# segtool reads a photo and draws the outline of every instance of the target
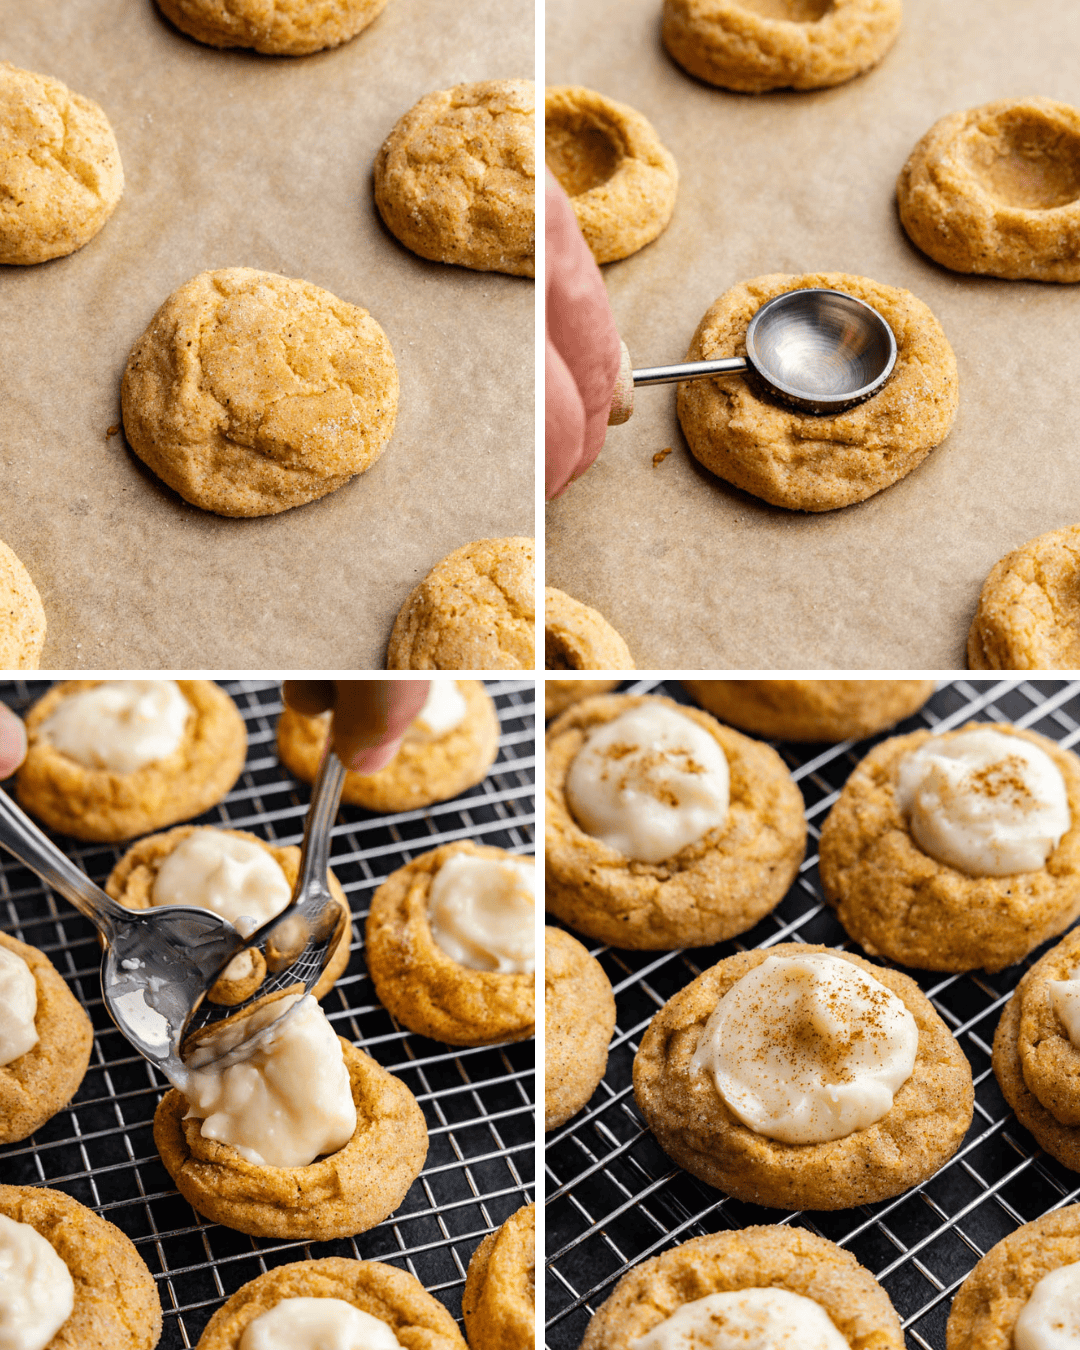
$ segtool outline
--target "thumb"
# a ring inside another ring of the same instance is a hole
[[[387,729],[378,745],[361,749],[348,766],[351,771],[367,775],[375,773],[387,766],[396,755],[406,732],[421,710],[428,696],[431,681],[389,681],[387,720]]]

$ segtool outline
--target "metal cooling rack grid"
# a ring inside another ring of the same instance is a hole
[[[534,1162],[534,1049],[532,1041],[488,1050],[453,1050],[400,1029],[377,1001],[355,944],[348,970],[322,1004],[335,1028],[404,1080],[418,1098],[429,1126],[430,1148],[424,1171],[392,1218],[357,1238],[321,1244],[253,1239],[200,1219],[174,1189],[152,1143],[152,1115],[166,1085],[115,1030],[100,1001],[98,938],[89,923],[43,887],[36,875],[0,853],[0,928],[46,951],[95,1023],[91,1068],[72,1104],[25,1142],[0,1148],[0,1182],[57,1186],[98,1211],[132,1237],[157,1280],[165,1315],[162,1350],[193,1346],[216,1306],[243,1283],[272,1266],[313,1256],[337,1255],[389,1261],[410,1271],[458,1317],[467,1263],[481,1239],[531,1198]],[[532,852],[534,817],[534,686],[532,681],[488,682],[502,722],[498,759],[483,784],[448,803],[387,817],[344,806],[335,827],[331,863],[350,901],[354,924],[361,936],[372,892],[390,872],[420,853],[463,836],[521,853]],[[289,777],[277,761],[273,731],[282,706],[276,682],[224,681],[247,722],[249,749],[245,771],[225,803],[198,820],[251,830],[276,843],[299,843],[309,790]],[[62,839],[63,848],[96,880],[103,882],[123,849]],[[20,712],[40,693],[46,682],[0,685],[0,698]]]
[[[946,1321],[954,1292],[981,1255],[1019,1225],[1080,1198],[1080,1179],[1040,1152],[1006,1106],[990,1067],[990,1050],[999,1013],[1024,972],[1051,943],[1023,963],[991,977],[979,972],[963,976],[911,971],[969,1056],[977,1088],[974,1122],[960,1150],[933,1179],[893,1200],[852,1210],[790,1215],[737,1202],[681,1171],[655,1143],[634,1103],[630,1070],[640,1037],[657,1009],[700,972],[735,951],[793,940],[845,947],[852,944],[821,898],[816,851],[821,825],[839,790],[871,741],[825,748],[778,746],[804,793],[809,829],[807,855],[798,879],[780,906],[742,938],[710,948],[668,953],[618,951],[591,944],[615,989],[618,1017],[605,1078],[586,1110],[548,1137],[546,1179],[548,1350],[575,1350],[590,1317],[628,1267],[697,1235],[757,1223],[793,1223],[811,1229],[847,1248],[878,1277],[894,1301],[910,1347],[944,1350]],[[949,729],[971,720],[1016,722],[1072,747],[1080,738],[1080,684],[1059,681],[981,682],[964,680],[939,689],[922,712],[896,730]],[[682,686],[644,679],[624,686],[625,693],[661,691],[689,704]]]

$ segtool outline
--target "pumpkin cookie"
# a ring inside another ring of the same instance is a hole
[[[569,86],[547,88],[545,111],[545,156],[547,165],[569,197],[581,232],[598,264],[628,257],[656,238],[668,224],[674,209],[678,180],[676,162],[646,118],[632,108],[586,88]]]
[[[480,540],[461,547],[440,561],[408,595],[395,621],[387,652],[387,669],[535,669],[535,629],[534,540],[521,537]]]
[[[124,181],[118,146],[106,115],[98,103],[74,93],[57,80],[0,62],[0,264],[33,264],[72,253],[93,239],[113,212],[123,192]]]
[[[61,1191],[43,1187],[0,1185],[0,1215],[18,1225],[25,1224],[44,1239],[66,1269],[70,1282],[71,1311],[47,1345],[58,1350],[84,1350],[107,1346],[111,1350],[154,1350],[162,1330],[161,1306],[154,1279],[133,1243],[121,1230]],[[38,1269],[26,1269],[26,1285],[29,1290],[45,1281],[45,1293],[51,1304],[64,1298],[65,1279],[63,1269],[53,1278],[44,1274],[38,1256]]]
[[[1077,597],[1080,590],[1080,525],[1043,534],[1011,552],[994,565],[984,584],[966,642],[969,669],[1062,670],[1080,667],[1080,624],[1077,620]]]
[[[546,886],[548,910],[582,933],[620,947],[663,950],[716,943],[750,928],[782,899],[797,872],[806,846],[802,796],[777,752],[718,723],[706,713],[657,697],[602,694],[571,706],[547,732]]]
[[[122,384],[123,430],[132,449],[156,475],[193,505],[226,517],[271,515],[320,498],[372,466],[384,449],[394,430],[398,397],[397,367],[384,331],[369,313],[307,282],[245,267],[198,274],[166,299],[130,353]]]
[[[912,242],[939,264],[960,272],[1060,282],[1080,281],[1080,109],[1044,98],[1004,99],[941,118],[916,146],[899,176],[897,191],[900,219]]]
[[[27,570],[11,549],[0,540],[0,668],[12,670],[38,670],[46,636],[46,617],[39,594]]]
[[[513,79],[464,84],[427,95],[398,121],[377,154],[374,167],[375,201],[387,229],[407,247],[424,258],[481,270],[533,277],[535,226],[534,84],[529,80]]]
[[[571,680],[549,679],[544,683],[545,699],[545,719],[550,720],[574,703],[596,694],[606,693],[616,689],[620,682],[616,680]]]
[[[903,1350],[904,1340],[899,1319],[885,1290],[850,1253],[809,1231],[783,1226],[759,1226],[696,1237],[628,1270],[590,1321],[580,1350],[632,1350],[643,1335],[683,1324],[689,1333],[694,1313],[715,1309],[718,1323],[740,1291],[783,1291],[773,1316],[789,1310],[802,1334],[787,1343],[806,1344],[813,1332],[831,1327],[851,1350]],[[729,1313],[732,1334],[748,1332],[733,1310]],[[641,1342],[641,1350],[660,1350],[660,1340]],[[791,1329],[777,1316],[775,1332]],[[832,1344],[821,1338],[815,1345]]]
[[[662,39],[670,55],[692,75],[718,86],[748,93],[780,88],[813,89],[841,84],[876,64],[890,48],[899,30],[902,14],[902,0],[664,0]]]
[[[498,754],[499,723],[494,704],[481,682],[466,680],[433,680],[427,703],[408,730],[395,757],[387,767],[373,774],[346,773],[342,802],[381,812],[400,812],[451,799],[483,780]],[[286,706],[277,725],[277,750],[284,766],[304,783],[314,783],[327,735],[328,717],[307,716]]]
[[[302,55],[337,46],[353,37],[372,22],[385,7],[386,0],[337,0],[329,6],[317,0],[229,0],[157,0],[161,10],[178,29],[201,42],[219,48],[241,47],[276,55]]]
[[[92,1024],[49,959],[36,949],[0,931],[0,1144],[18,1142],[28,1137],[66,1105],[78,1089],[87,1070],[93,1039]]]
[[[752,734],[787,741],[838,741],[868,737],[894,724],[918,710],[934,692],[933,680],[757,680],[684,680],[683,685],[700,705],[722,720]]]
[[[610,983],[601,966],[578,940],[559,928],[545,927],[545,1131],[550,1131],[564,1124],[588,1102],[605,1074],[609,1044],[616,1020],[616,1007]]]
[[[1080,914],[1080,767],[1074,755],[1038,734],[1006,725],[974,723],[936,737],[926,730],[890,739],[873,748],[853,772],[822,828],[819,865],[823,891],[847,931],[869,953],[928,970],[964,971],[981,967],[993,973],[1019,960],[1040,943],[1062,931]]]
[[[915,982],[906,975],[824,947],[787,943],[730,956],[699,976],[665,1005],[649,1024],[634,1063],[634,1096],[661,1146],[682,1168],[745,1202],[785,1209],[842,1209],[886,1199],[928,1179],[958,1148],[972,1119],[974,1100],[971,1069],[960,1047]]]
[[[518,1210],[496,1231],[483,1240],[470,1261],[462,1302],[462,1308],[470,1350],[532,1350],[535,1342],[535,1206],[529,1205]]]
[[[339,1301],[388,1327],[402,1346],[423,1346],[425,1350],[467,1350],[453,1317],[410,1273],[380,1262],[331,1257],[297,1262],[273,1268],[242,1286],[210,1319],[195,1350],[239,1350],[246,1328],[273,1309],[291,1300],[304,1300],[301,1310],[311,1314],[326,1306],[324,1302],[312,1309],[307,1300]]]
[[[550,669],[605,669],[634,670],[633,659],[623,638],[598,612],[557,589],[548,586],[545,590],[545,668]]]
[[[527,1039],[534,1032],[533,860],[462,840],[425,853],[391,874],[373,895],[366,931],[365,958],[379,1000],[399,1022],[416,1033],[450,1044],[475,1046]]]
[[[243,770],[246,754],[246,727],[232,699],[212,681],[65,681],[51,688],[25,716],[29,751],[16,779],[20,805],[51,828],[84,840],[114,842],[200,815],[225,797]]]

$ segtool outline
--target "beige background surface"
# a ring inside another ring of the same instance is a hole
[[[56,77],[103,105],[118,137],[127,183],[121,205],[94,242],[67,258],[34,267],[0,267],[0,535],[24,561],[42,594],[50,623],[44,668],[201,667],[381,667],[394,615],[412,586],[443,555],[474,538],[533,533],[533,283],[425,262],[386,233],[371,201],[370,170],[377,148],[396,120],[424,94],[465,80],[533,74],[533,7],[527,0],[392,0],[372,26],[342,48],[300,59],[205,48],[172,29],[149,0],[0,0],[0,58]],[[323,500],[268,519],[230,520],[203,513],[165,488],[107,428],[120,422],[119,383],[129,350],[167,294],[202,269],[245,265],[307,279],[372,312],[388,334],[400,371],[401,396],[395,436],[374,468]]]
[[[750,96],[729,93],[693,80],[668,58],[659,40],[660,0],[548,0],[547,82],[584,84],[635,107],[649,117],[681,167],[680,193],[670,229],[645,251],[603,269],[617,321],[636,366],[681,361],[704,309],[732,284],[769,272],[847,271],[909,289],[933,308],[955,350],[960,372],[960,411],[949,438],[908,478],[859,505],[820,515],[786,512],[741,493],[703,470],[690,454],[676,420],[674,386],[639,391],[631,422],[611,430],[597,466],[548,509],[547,581],[597,608],[624,634],[640,668],[962,668],[965,637],[982,581],[997,558],[1034,535],[1080,521],[1076,391],[1080,368],[1078,288],[970,277],[942,270],[908,243],[896,216],[895,178],[916,141],[941,115],[998,98],[1036,94],[1080,104],[1080,4],[1065,0],[908,0],[898,42],[875,70],[831,91]],[[670,445],[675,451],[654,469],[653,454]]]

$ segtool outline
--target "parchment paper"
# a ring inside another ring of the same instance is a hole
[[[524,0],[392,0],[371,27],[338,49],[298,59],[205,47],[174,30],[148,0],[0,0],[0,58],[55,77],[102,104],[116,132],[126,176],[125,197],[96,240],[69,257],[33,267],[0,267],[0,535],[24,561],[41,592],[50,627],[43,668],[381,668],[394,616],[410,589],[445,554],[474,538],[533,533],[533,283],[430,262],[415,257],[385,231],[372,202],[371,167],[378,146],[398,118],[426,93],[469,80],[533,75],[533,8]],[[190,506],[159,482],[108,428],[120,423],[119,388],[128,352],[168,293],[202,269],[245,265],[303,278],[371,311],[388,334],[400,370],[401,394],[395,435],[374,468],[326,498],[280,515],[252,520],[223,519]]]
[[[667,57],[659,38],[660,0],[548,0],[547,83],[580,83],[631,105],[648,116],[679,164],[681,181],[673,222],[654,245],[603,270],[617,321],[636,366],[682,361],[701,314],[730,285],[769,272],[846,271],[909,289],[932,308],[957,352],[961,408],[949,438],[910,476],[862,504],[815,516],[772,508],[707,473],[690,454],[676,419],[674,385],[638,391],[632,420],[612,430],[597,465],[548,510],[547,581],[600,610],[625,637],[640,668],[963,668],[965,637],[985,574],[1002,555],[1035,535],[1080,521],[1076,394],[1080,373],[1080,288],[966,276],[941,269],[908,243],[895,211],[895,178],[917,140],[944,114],[1000,98],[1036,95],[1080,104],[1080,6],[1071,0],[907,0],[899,40],[877,68],[841,87],[812,93],[733,94],[697,82]],[[674,451],[656,468],[652,456],[667,446]]]

